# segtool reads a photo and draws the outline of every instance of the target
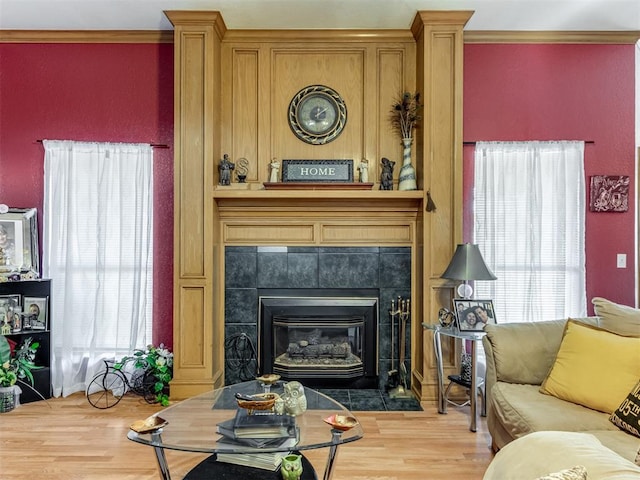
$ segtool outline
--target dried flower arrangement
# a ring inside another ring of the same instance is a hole
[[[392,106],[390,118],[392,127],[400,133],[402,138],[412,138],[412,133],[417,123],[421,118],[419,113],[422,106],[420,102],[420,92],[414,93],[404,92],[399,99]]]

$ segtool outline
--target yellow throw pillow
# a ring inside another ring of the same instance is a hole
[[[543,393],[602,412],[611,413],[618,407],[640,378],[640,338],[620,336],[605,330],[569,319],[567,323],[562,341],[554,363],[540,390]]]

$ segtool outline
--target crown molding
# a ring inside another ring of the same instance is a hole
[[[533,43],[566,44],[572,43],[577,44],[635,44],[640,38],[640,31],[464,31],[464,44],[483,43]]]
[[[19,30],[0,30],[0,42],[7,43],[173,43],[173,31],[104,30]]]
[[[7,43],[174,43],[174,31],[94,30],[0,30],[0,42]],[[640,40],[640,31],[463,31],[465,44],[499,43],[596,44],[634,44]],[[224,41],[260,41],[277,39],[287,41],[303,39],[309,42],[334,41],[351,41],[355,42],[378,41],[403,42],[410,40],[411,32],[402,30],[320,30],[228,30],[224,36]]]

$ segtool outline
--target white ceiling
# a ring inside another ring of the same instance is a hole
[[[640,0],[0,0],[0,30],[171,30],[172,26],[164,14],[164,10],[219,10],[229,29],[386,29],[404,29],[409,28],[417,10],[475,10],[465,30],[520,30],[603,31],[640,30]]]

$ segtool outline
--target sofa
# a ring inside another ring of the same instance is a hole
[[[640,413],[626,423],[616,417],[617,425],[611,418],[614,411],[620,414],[620,406],[626,395],[640,407],[640,311],[600,298],[593,298],[596,317],[510,324],[486,325],[483,342],[486,358],[487,425],[494,450],[498,452],[485,474],[485,480],[527,479],[548,478],[541,475],[554,471],[580,467],[586,470],[589,479],[606,478],[640,478],[640,467],[635,464],[640,450],[640,438],[636,435],[640,426]],[[620,342],[609,345],[593,344],[581,351],[576,347],[576,338],[584,342],[584,338]],[[577,358],[587,367],[566,367]],[[598,371],[601,365],[608,365],[615,373]],[[581,382],[586,385],[572,385]]]

